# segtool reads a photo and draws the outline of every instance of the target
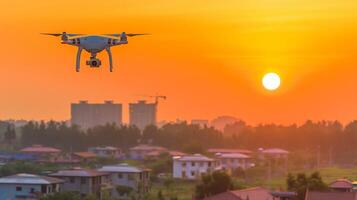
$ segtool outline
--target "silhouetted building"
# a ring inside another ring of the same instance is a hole
[[[138,103],[130,103],[129,106],[129,124],[137,126],[140,130],[143,130],[146,126],[151,125],[156,125],[157,121],[157,103],[146,103],[146,101],[138,101]]]
[[[80,126],[81,128],[85,129],[100,125],[104,125],[109,123],[113,123],[119,126],[122,122],[122,104],[116,104],[111,101],[106,101],[100,104],[91,104],[86,101],[81,101],[78,103],[71,103],[71,124]]]

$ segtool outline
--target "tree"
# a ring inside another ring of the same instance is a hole
[[[8,123],[7,128],[4,134],[4,140],[7,144],[11,145],[16,138],[16,134],[14,126],[10,124],[9,125]]]
[[[323,191],[327,190],[328,187],[327,187],[326,183],[324,183],[319,173],[318,172],[314,172],[308,177],[303,173],[298,173],[295,177],[293,174],[289,174],[288,173],[286,181],[288,191],[293,191],[297,193],[297,199],[302,200],[304,200],[306,193],[307,190],[316,191]]]
[[[205,197],[210,196],[224,192],[233,189],[233,183],[231,177],[226,173],[222,171],[216,171],[211,174],[203,175],[200,182],[196,187],[195,192],[196,199],[201,199]]]

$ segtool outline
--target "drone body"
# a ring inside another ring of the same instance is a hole
[[[72,34],[68,34],[65,32],[61,33],[42,33],[48,35],[57,36],[55,37],[61,36],[62,44],[72,45],[78,47],[76,63],[76,71],[79,72],[80,68],[81,53],[84,50],[91,54],[90,59],[85,62],[91,67],[100,67],[101,61],[95,56],[99,53],[105,49],[109,57],[110,72],[114,71],[113,70],[113,65],[111,49],[112,46],[116,46],[124,44],[128,44],[127,37],[137,36],[142,35],[147,35],[145,34],[127,34],[124,32],[120,34],[114,34],[94,35]]]

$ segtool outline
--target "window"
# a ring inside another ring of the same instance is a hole
[[[211,162],[208,162],[208,167],[211,167]]]
[[[191,176],[195,176],[195,172],[193,171],[191,171]]]
[[[183,162],[182,165],[182,167],[186,167],[186,162]]]
[[[143,178],[143,173],[139,173],[139,180],[142,180]]]
[[[32,187],[30,190],[30,193],[34,193],[35,191],[34,187],[33,189]]]
[[[70,183],[74,183],[75,182],[75,178],[74,177],[70,177]]]
[[[47,194],[47,186],[45,185],[41,185],[41,193],[46,194]]]
[[[16,191],[22,191],[22,187],[18,186],[16,187]]]
[[[118,179],[122,179],[123,178],[123,174],[122,173],[118,173]]]
[[[187,172],[183,171],[181,173],[182,178],[185,178],[186,177],[186,173]]]
[[[86,184],[86,178],[82,177],[81,180],[81,184]]]
[[[193,162],[192,161],[191,166],[195,166],[195,162]]]

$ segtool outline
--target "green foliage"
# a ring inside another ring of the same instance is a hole
[[[196,187],[195,195],[197,199],[201,199],[207,196],[211,196],[220,193],[224,192],[228,190],[233,189],[233,183],[230,176],[224,172],[222,171],[216,171],[211,174],[204,175],[202,176],[201,181]]]
[[[50,195],[49,195],[45,197],[40,198],[40,200],[82,200],[79,194],[78,193],[68,192],[59,192],[61,193],[57,193]],[[87,200],[91,200],[89,199],[84,199]],[[96,200],[98,199],[94,199],[92,200]]]
[[[118,185],[116,188],[117,192],[121,195],[129,195],[133,190],[133,188],[131,187],[126,186],[122,185]]]
[[[307,190],[314,191],[324,191],[328,189],[328,186],[323,181],[319,173],[320,172],[314,172],[308,177],[303,173],[299,173],[295,176],[291,174],[289,174],[288,173],[286,181],[288,191],[293,191],[297,193],[298,194],[297,199],[302,200],[306,197],[305,196]]]
[[[40,172],[44,169],[42,167],[36,164],[31,162],[19,161],[17,162],[7,163],[7,164],[0,168],[0,177],[3,176],[7,176],[19,173],[24,173],[37,174],[42,173]]]

